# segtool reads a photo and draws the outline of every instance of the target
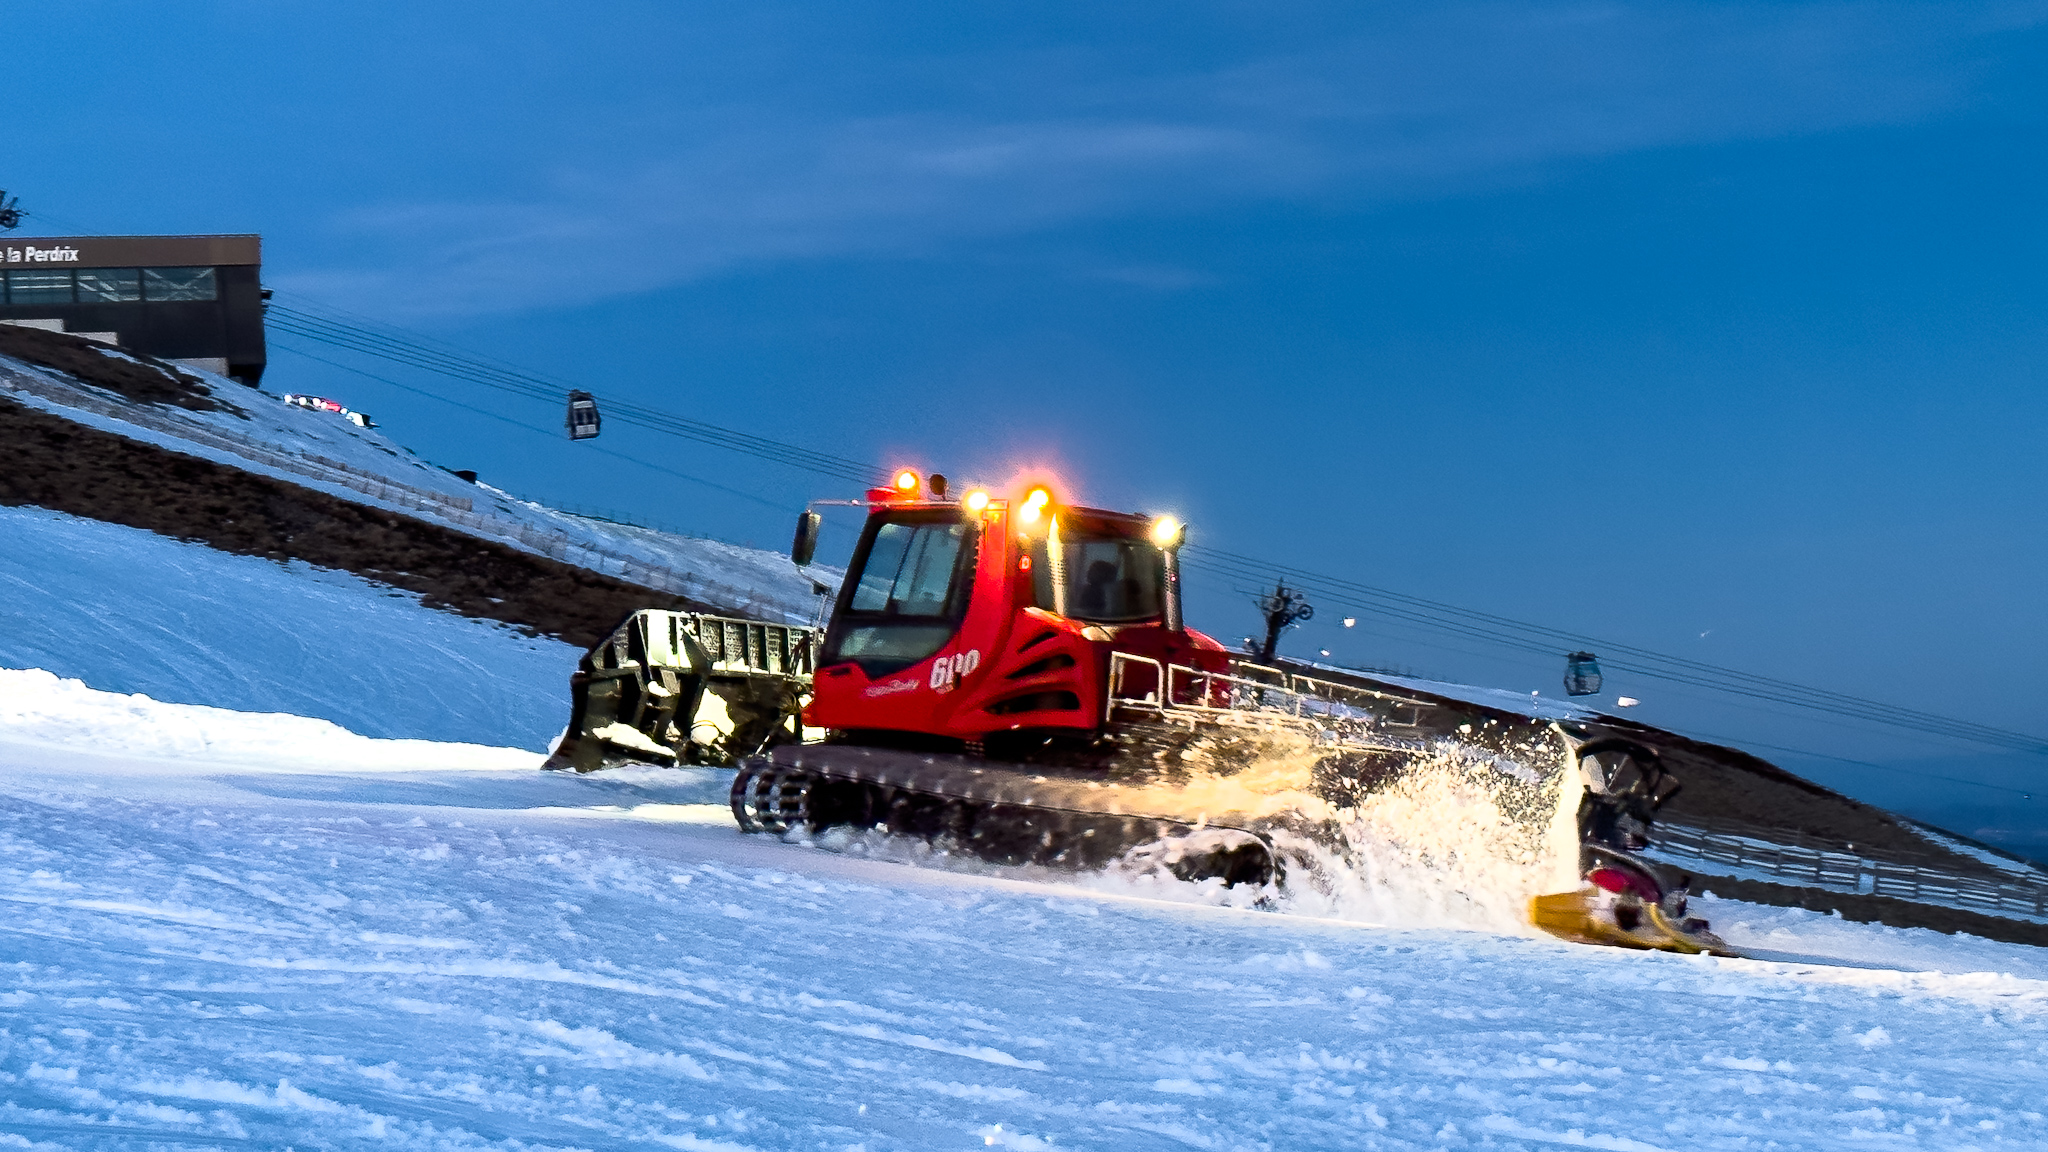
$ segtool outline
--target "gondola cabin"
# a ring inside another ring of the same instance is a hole
[[[568,393],[566,420],[566,429],[571,440],[580,440],[594,438],[600,434],[601,417],[592,395],[586,391],[574,390]]]

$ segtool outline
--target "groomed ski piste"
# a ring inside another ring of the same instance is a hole
[[[991,867],[891,840],[742,836],[724,806],[727,774],[707,769],[542,773],[575,650],[483,621],[453,617],[351,575],[245,557],[33,508],[0,509],[0,958],[0,1148],[1395,1149],[2037,1148],[2048,1145],[2048,955],[2030,948],[1710,898],[1699,903],[1745,960],[1567,946],[1521,924],[1513,870],[1468,851],[1475,812],[1422,807],[1393,817],[1381,850],[1348,890],[1249,909],[1232,892],[1135,873],[1080,877]]]

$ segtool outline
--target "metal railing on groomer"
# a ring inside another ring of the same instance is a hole
[[[1202,723],[1249,728],[1289,727],[1322,741],[1372,749],[1411,751],[1414,743],[1403,736],[1379,733],[1379,729],[1416,729],[1424,702],[1239,661],[1227,672],[1198,669],[1130,653],[1111,652],[1107,706],[1112,712],[1145,715],[1163,722],[1193,725]]]

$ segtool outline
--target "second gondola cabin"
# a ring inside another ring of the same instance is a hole
[[[1569,696],[1575,697],[1599,694],[1603,680],[1602,672],[1593,653],[1580,651],[1567,654],[1567,665],[1564,675],[1564,685]]]

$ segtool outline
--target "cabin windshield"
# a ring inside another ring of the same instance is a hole
[[[964,615],[972,586],[978,531],[976,524],[951,511],[921,511],[871,519],[849,570],[841,600],[821,654],[821,665],[856,662],[870,678],[893,673],[930,657],[952,637]]]
[[[1039,607],[1073,619],[1097,623],[1133,623],[1162,617],[1165,577],[1162,550],[1123,525],[1112,522],[1095,523],[1063,517],[1055,519],[1046,538],[1033,544],[1034,599]]]

